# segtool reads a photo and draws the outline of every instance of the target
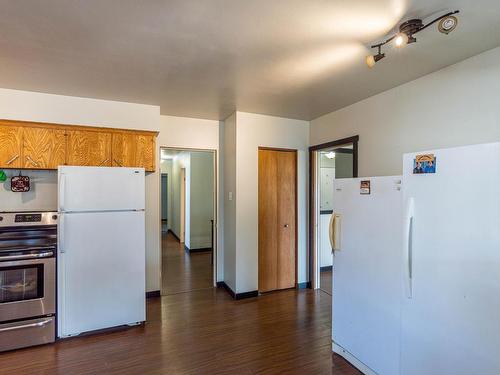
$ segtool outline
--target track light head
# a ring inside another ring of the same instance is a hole
[[[446,34],[446,35],[453,31],[457,26],[458,25],[458,21],[457,17],[451,15],[441,19],[438,24],[438,30],[442,33]]]
[[[375,55],[370,55],[366,57],[366,63],[369,68],[373,68],[377,62],[384,58],[385,56],[385,54],[379,51],[379,53]]]
[[[409,38],[407,34],[403,33],[400,33],[396,35],[393,41],[394,41],[394,45],[398,48],[401,48],[405,46],[409,42]]]

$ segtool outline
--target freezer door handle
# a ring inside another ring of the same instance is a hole
[[[65,209],[65,191],[66,179],[66,175],[63,173],[60,174],[59,189],[59,211],[64,211]]]
[[[405,285],[405,289],[406,297],[410,299],[412,298],[412,289],[413,267],[413,235],[414,213],[414,198],[409,198],[408,201],[405,215],[404,226],[404,243],[403,245],[405,250],[404,253],[404,261]]]
[[[330,219],[329,232],[329,237],[332,250],[332,252],[337,251],[341,249],[341,243],[340,239],[341,233],[341,216],[340,214],[332,213],[332,215]]]

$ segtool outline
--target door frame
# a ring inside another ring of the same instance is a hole
[[[213,230],[214,234],[213,239],[212,249],[213,263],[212,267],[213,279],[213,287],[217,287],[217,268],[218,262],[223,260],[218,258],[218,245],[219,235],[218,224],[219,212],[218,208],[219,198],[219,186],[218,181],[219,175],[218,158],[219,158],[217,149],[207,148],[206,149],[200,148],[193,148],[166,146],[159,146],[158,159],[159,159],[158,166],[160,169],[160,177],[161,175],[161,149],[170,150],[192,152],[200,151],[201,152],[209,152],[213,154],[214,187],[213,198],[213,215],[214,213]],[[163,287],[162,282],[163,278],[162,273],[163,267],[162,244],[162,239],[161,224],[160,227],[159,233],[160,243],[160,294],[163,295]],[[160,188],[160,193],[161,191],[161,176],[159,180]],[[161,208],[161,193],[160,194],[160,210]]]
[[[186,168],[180,168],[180,182],[181,186],[180,191],[180,243],[185,244],[185,240],[186,218]]]
[[[353,178],[358,178],[358,151],[359,135],[355,135],[347,138],[340,139],[325,143],[315,145],[309,147],[309,233],[308,237],[309,259],[309,283],[308,287],[315,289],[319,288],[319,283],[318,272],[319,268],[318,251],[318,238],[319,196],[318,191],[319,185],[318,181],[319,177],[318,172],[318,155],[321,150],[353,143]]]
[[[259,146],[258,151],[264,150],[274,151],[289,152],[294,153],[295,171],[295,182],[294,186],[295,192],[295,254],[295,289],[299,289],[298,278],[298,149],[281,148],[273,147],[267,147]],[[258,285],[256,290],[260,290]],[[258,248],[258,256],[260,252]],[[257,274],[259,271],[257,268]]]

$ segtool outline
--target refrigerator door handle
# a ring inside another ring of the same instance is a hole
[[[61,212],[65,210],[65,191],[66,179],[66,175],[63,173],[60,174],[59,189],[59,211]]]
[[[405,252],[404,250],[405,289],[406,297],[410,299],[412,298],[412,287],[413,265],[413,235],[414,213],[414,198],[409,198],[408,200],[405,217],[404,224],[404,244]]]
[[[336,250],[340,250],[341,248],[340,240],[341,224],[341,216],[340,214],[332,213],[332,215],[330,219],[329,232],[329,236],[331,247],[333,252]]]
[[[59,216],[59,220],[58,229],[59,227],[58,240],[59,244],[58,246],[60,253],[64,253],[66,252],[64,240],[65,240],[65,214],[60,212]]]

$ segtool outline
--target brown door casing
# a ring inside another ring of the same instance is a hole
[[[314,288],[317,283],[314,266],[317,262],[315,249],[318,245],[315,238],[316,234],[316,219],[317,215],[315,202],[317,198],[316,193],[317,167],[318,169],[316,153],[321,150],[348,144],[353,144],[353,178],[358,178],[358,149],[359,135],[354,136],[316,145],[309,147],[309,230],[308,237],[309,269],[309,277],[308,288]]]

